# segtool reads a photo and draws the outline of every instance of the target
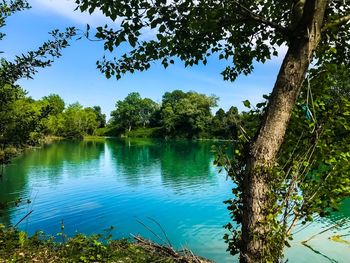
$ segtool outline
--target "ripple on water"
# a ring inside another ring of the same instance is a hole
[[[222,237],[225,232],[222,226],[230,220],[225,206],[222,202],[230,197],[232,184],[226,181],[224,174],[218,174],[218,169],[212,165],[213,156],[210,150],[212,142],[171,142],[143,140],[128,141],[108,139],[104,142],[61,142],[33,151],[29,151],[15,160],[12,165],[6,167],[6,179],[0,185],[0,198],[13,201],[20,197],[33,199],[31,204],[9,209],[6,213],[6,220],[16,223],[31,209],[35,211],[20,226],[32,233],[39,228],[48,233],[54,234],[61,231],[61,221],[64,220],[66,234],[72,234],[78,231],[88,234],[101,232],[113,224],[116,228],[112,233],[117,237],[130,237],[130,233],[139,233],[150,238],[155,238],[139,221],[145,224],[162,236],[162,231],[153,219],[157,221],[165,230],[172,243],[178,248],[184,246],[188,247],[198,254],[220,262],[237,262],[237,258],[233,259],[227,252]],[[342,208],[342,212],[314,225],[309,231],[297,237],[291,250],[287,250],[288,262],[322,262],[323,258],[299,244],[305,237],[320,231],[320,226],[331,224],[341,218],[350,218],[349,204]],[[335,233],[329,233],[312,241],[312,245],[323,253],[330,254],[340,262],[350,258],[349,249],[342,244],[334,244],[327,238]]]

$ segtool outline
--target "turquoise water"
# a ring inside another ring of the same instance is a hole
[[[107,140],[77,142],[63,141],[40,148],[28,151],[16,159],[6,168],[4,177],[0,183],[0,201],[14,201],[22,197],[22,204],[3,211],[0,220],[6,224],[16,224],[28,211],[33,210],[32,214],[20,224],[20,228],[32,233],[39,229],[51,234],[60,232],[62,219],[65,225],[65,233],[72,234],[77,231],[88,234],[101,232],[110,226],[114,226],[113,236],[117,238],[122,237],[131,237],[130,234],[140,234],[158,241],[139,221],[147,225],[162,237],[162,232],[153,219],[163,227],[172,244],[177,248],[187,247],[196,253],[219,262],[237,262],[226,251],[226,246],[222,239],[225,230],[221,227],[229,220],[228,213],[222,202],[230,197],[231,184],[226,179],[224,174],[218,174],[218,168],[212,165],[214,156],[210,149],[214,142],[166,141],[135,139],[131,140],[105,139]],[[325,256],[338,262],[350,262],[350,246],[346,243],[335,242],[328,239],[331,235],[340,234],[339,230],[329,231],[312,239],[309,243],[319,254],[304,246],[299,242],[330,226],[340,218],[350,218],[349,203],[344,203],[341,212],[319,222],[297,234],[296,238],[292,243],[293,248],[285,252],[290,262],[331,262]],[[27,204],[25,199],[30,199],[31,203]],[[342,230],[341,234],[347,234],[346,230]]]

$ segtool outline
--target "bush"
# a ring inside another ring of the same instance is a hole
[[[167,258],[155,253],[150,252],[139,246],[124,239],[120,240],[111,240],[111,235],[106,236],[100,235],[96,235],[86,236],[82,234],[76,234],[75,236],[68,238],[63,233],[59,233],[56,237],[52,236],[48,236],[39,231],[30,237],[24,232],[13,229],[7,229],[0,224],[0,262],[60,262],[64,263],[71,262],[123,262],[127,263],[148,262],[175,262],[171,259]],[[54,241],[59,240],[60,242]]]

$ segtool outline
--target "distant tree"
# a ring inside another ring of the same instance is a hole
[[[173,107],[182,99],[186,97],[186,93],[181,90],[175,90],[171,92],[166,92],[163,96],[162,101],[162,105],[169,105],[172,107]]]
[[[40,103],[30,98],[27,97],[22,99],[14,101],[13,106],[11,114],[13,115],[13,122],[7,126],[7,132],[6,136],[9,144],[18,147],[24,146],[27,144],[34,145],[38,143],[41,137],[39,124],[42,118],[42,113],[41,115],[42,108]]]
[[[95,110],[89,107],[85,108],[84,107],[82,114],[82,118],[84,134],[91,135],[93,135],[95,131],[99,126],[101,123],[97,120],[98,117]]]
[[[221,107],[215,114],[212,120],[211,124],[211,128],[210,130],[213,137],[220,138],[224,138],[225,136],[225,127],[224,129],[225,123],[224,125],[225,112]]]
[[[116,102],[116,108],[111,114],[112,119],[111,121],[112,123],[121,127],[126,130],[131,131],[133,127],[134,128],[139,127],[141,122],[140,113],[141,102],[142,100],[140,94],[136,92],[132,92],[134,93],[129,93],[125,99],[124,100],[120,100]]]
[[[153,101],[151,99],[147,98],[142,99],[139,93],[133,92],[127,95],[124,100],[120,100],[116,102],[116,108],[111,114],[112,118],[111,123],[118,126],[127,131],[131,131],[131,130],[142,126],[144,127],[149,125],[151,118],[153,114],[157,109],[157,104]]]
[[[152,121],[155,117],[156,116],[154,116],[159,109],[159,105],[155,102],[152,100],[148,98],[144,98],[141,103],[141,108],[140,112],[141,122],[143,127],[150,126]]]
[[[201,132],[203,132],[207,129],[212,117],[211,112],[211,108],[216,106],[217,98],[213,96],[208,96],[194,92],[188,92],[186,93],[176,90],[170,93],[168,92],[164,94],[162,104],[161,114],[164,127],[167,133],[172,136],[188,137],[190,138],[199,136]]]
[[[239,115],[237,107],[232,106],[225,115],[226,115],[225,118],[226,132],[225,134],[226,138],[235,139],[237,139],[239,126],[238,127],[237,123],[239,119]]]
[[[13,140],[7,137],[9,127],[13,125],[15,117],[13,113],[14,109],[14,103],[18,100],[25,98],[25,92],[18,86],[14,86],[9,84],[0,85],[0,143],[4,149],[6,145],[10,143],[8,142]]]
[[[102,128],[105,127],[106,123],[106,115],[102,113],[101,108],[100,106],[93,106],[93,110],[95,111],[96,117],[98,124],[98,128]]]
[[[55,94],[51,94],[47,96],[44,96],[41,100],[43,104],[43,114],[47,116],[50,115],[57,115],[63,112],[63,111],[65,107],[65,103],[64,101],[59,95]]]
[[[65,124],[64,113],[59,113],[61,114],[54,115],[50,115],[46,118],[42,120],[41,124],[42,126],[42,131],[44,134],[45,135],[52,135],[64,137],[63,131],[65,130]]]
[[[240,116],[236,107],[231,107],[228,112],[224,113],[226,112],[221,108],[218,110],[213,118],[211,125],[211,129],[210,129],[213,136],[216,137],[236,140],[237,138],[239,126]]]
[[[73,103],[68,106],[61,116],[62,120],[60,120],[62,125],[61,130],[57,131],[59,135],[69,138],[81,138],[85,135],[92,135],[98,126],[97,117],[94,110],[91,108],[83,108],[83,106],[78,103]]]

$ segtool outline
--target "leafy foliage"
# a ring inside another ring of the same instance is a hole
[[[106,123],[106,115],[102,113],[101,108],[100,106],[95,106],[91,109],[93,109],[96,115],[96,119],[98,123],[98,128],[102,128],[105,127]]]
[[[154,262],[158,261],[167,262],[175,262],[171,258],[147,251],[139,245],[132,243],[125,239],[119,240],[112,240],[112,236],[107,232],[103,235],[96,235],[86,236],[82,234],[77,234],[72,237],[66,237],[63,231],[55,236],[50,236],[46,235],[42,232],[36,232],[33,236],[29,236],[24,232],[13,229],[6,229],[0,225],[0,260],[6,260],[3,262],[45,262],[49,261],[58,262],[122,262],[130,263],[139,262]],[[58,242],[63,236],[63,242]]]
[[[70,138],[81,138],[85,135],[92,135],[97,128],[99,124],[97,121],[97,117],[95,111],[91,108],[83,108],[79,103],[75,103],[68,106],[66,110],[57,118],[58,124],[55,136],[56,135],[65,137]]]
[[[239,123],[241,120],[237,108],[232,106],[225,114],[224,110],[220,108],[216,113],[212,120],[210,127],[211,132],[213,137],[224,139],[231,139],[233,140],[237,139],[238,133]]]
[[[26,0],[6,1],[2,0],[4,1],[0,2],[0,28],[4,27],[6,25],[5,21],[6,23],[5,19],[10,16],[15,12],[30,8],[30,7]],[[2,40],[5,36],[5,34],[0,32],[0,40]],[[0,53],[3,53],[3,51],[0,51]]]
[[[296,14],[293,10],[293,1],[258,1],[254,0],[246,1],[209,1],[205,0],[195,1],[186,0],[182,1],[170,1],[158,0],[154,1],[140,0],[125,0],[112,3],[104,0],[76,0],[79,9],[91,13],[98,9],[106,16],[115,21],[120,17],[122,21],[116,29],[106,26],[97,28],[96,38],[103,40],[105,50],[112,51],[126,41],[132,48],[130,52],[110,60],[105,57],[98,63],[98,67],[108,78],[114,75],[119,79],[125,72],[143,71],[149,69],[153,61],[160,60],[165,68],[174,63],[173,56],[184,62],[185,66],[192,66],[201,62],[206,65],[209,56],[214,54],[230,63],[222,72],[224,79],[233,80],[241,73],[248,74],[254,69],[253,61],[263,62],[278,54],[278,46],[287,45],[299,29],[297,25],[300,14]],[[339,1],[330,1],[327,9],[322,43],[316,52],[316,57],[322,61],[326,59],[344,62],[344,56],[349,58],[349,26],[346,19],[340,20],[340,18],[349,14],[350,8],[345,2]],[[154,32],[154,38],[147,41],[143,40],[142,33],[146,31]],[[328,47],[333,47],[339,52],[333,52]]]
[[[72,28],[67,28],[65,32],[60,32],[59,30],[55,30],[50,33],[54,39],[46,42],[36,51],[31,51],[26,54],[21,55],[16,57],[13,62],[8,61],[2,58],[0,62],[0,79],[6,83],[13,83],[22,78],[31,78],[36,73],[38,68],[43,68],[51,65],[55,58],[61,57],[61,50],[69,46],[68,41],[70,39],[76,34],[75,28],[71,27]]]
[[[61,50],[69,46],[68,41],[72,39],[76,34],[76,29],[73,27],[68,27],[65,31],[53,30],[50,34],[54,39],[46,42],[35,51],[30,51],[26,54],[16,56],[13,62],[11,62],[3,58],[0,59],[0,85],[7,84],[12,84],[22,78],[31,78],[36,73],[38,68],[43,68],[51,65],[55,58],[59,58],[61,55]],[[26,0],[3,0],[0,4],[0,28],[5,27],[5,19],[14,13],[20,11],[31,8]],[[0,40],[4,39],[4,34],[0,33]]]
[[[37,127],[41,117],[41,109],[40,105],[29,98],[25,97],[25,93],[19,86],[13,86],[9,84],[6,84],[0,87],[0,92],[2,100],[3,100],[0,107],[0,143],[3,150],[7,145],[11,145],[17,147],[25,144],[34,142],[35,138],[36,127]]]
[[[304,224],[317,216],[323,217],[336,210],[343,199],[350,196],[349,164],[350,158],[350,128],[348,124],[350,120],[349,71],[346,67],[329,64],[310,71],[309,80],[303,87],[302,93],[294,110],[286,137],[270,177],[271,197],[271,206],[266,217],[267,222],[271,226],[269,235],[264,238],[271,243],[271,254],[282,256],[281,243],[289,245],[288,241],[292,238],[293,230],[297,224]],[[233,223],[229,223],[225,226],[231,234],[225,234],[225,239],[229,246],[231,253],[239,253],[241,241],[240,225],[242,218],[242,189],[243,185],[242,176],[244,169],[247,144],[259,126],[264,109],[262,104],[255,108],[240,115],[239,141],[234,144],[235,154],[233,159],[228,157],[223,149],[219,150],[216,164],[223,165],[234,182],[236,186],[232,191],[235,197],[227,201]]]

